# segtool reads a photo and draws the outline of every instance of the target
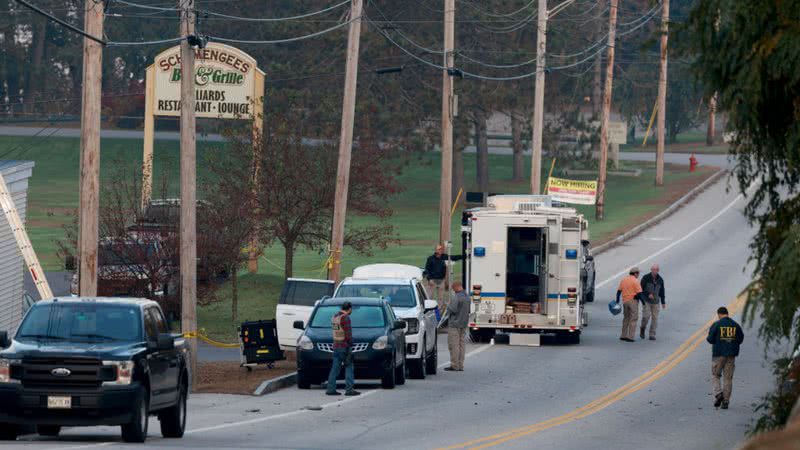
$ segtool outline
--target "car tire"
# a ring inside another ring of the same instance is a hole
[[[438,368],[438,338],[435,342],[434,347],[432,353],[428,355],[426,362],[426,370],[427,374],[433,375],[437,374]]]
[[[141,443],[145,442],[147,435],[149,418],[148,391],[143,387],[141,387],[133,406],[134,416],[131,422],[121,426],[121,434],[124,442],[135,443]]]
[[[297,372],[297,385],[298,389],[302,389],[305,390],[310,389],[312,383],[305,371],[299,370]]]
[[[387,389],[393,389],[396,385],[396,358],[393,354],[392,358],[391,365],[392,366],[385,370],[381,381],[382,388]]]
[[[38,425],[36,428],[37,433],[42,436],[54,437],[59,435],[61,430],[61,426],[55,425]]]
[[[14,441],[20,434],[20,427],[14,424],[0,423],[0,441]]]
[[[408,370],[407,360],[404,353],[403,358],[403,364],[399,367],[396,368],[396,376],[395,374],[396,385],[404,385],[406,381],[407,375],[407,368]]]
[[[179,438],[183,437],[185,430],[187,411],[186,405],[188,392],[187,383],[182,379],[179,389],[179,398],[175,405],[159,413],[158,417],[160,422],[161,433],[164,438]]]
[[[409,365],[409,371],[411,378],[416,379],[425,379],[426,375],[426,365],[427,359],[426,344],[423,340],[421,354],[419,359],[414,359],[410,361],[407,361]]]

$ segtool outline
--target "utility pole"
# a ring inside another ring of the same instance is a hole
[[[351,6],[344,92],[336,186],[330,255],[332,263],[329,267],[328,278],[338,282],[340,275],[342,250],[344,242],[344,236],[350,169],[351,156],[353,141],[353,132],[359,56],[359,49],[363,0],[352,0]]]
[[[445,0],[444,17],[444,45],[445,67],[442,73],[443,79],[442,104],[441,166],[440,185],[440,226],[439,243],[443,244],[451,238],[451,230],[452,175],[453,161],[453,96],[454,92],[453,79],[448,70],[454,66],[455,12],[455,0]]]
[[[709,99],[708,106],[709,114],[706,141],[706,146],[711,146],[714,144],[715,136],[715,118],[717,98],[716,99],[716,93]]]
[[[660,71],[658,89],[657,124],[656,174],[655,183],[656,186],[663,186],[664,182],[664,156],[665,134],[666,99],[667,81],[667,64],[668,56],[667,52],[669,24],[669,0],[662,0],[662,8],[660,54]]]
[[[612,98],[613,75],[614,63],[618,0],[610,0],[608,45],[608,51],[606,75],[603,98],[603,105],[601,118],[600,143],[600,161],[596,208],[596,217],[599,221],[604,219],[604,199],[607,174],[608,146],[608,128],[611,102]]]
[[[184,334],[197,332],[196,309],[196,274],[197,270],[196,247],[196,131],[195,104],[195,53],[187,38],[195,33],[195,0],[179,0],[178,6],[180,10],[181,58],[180,149],[180,170],[181,174],[180,203],[180,264],[182,305],[181,312],[181,327]],[[188,339],[191,356],[191,373],[196,375],[197,349],[197,339]]]
[[[532,153],[531,176],[531,190],[532,194],[540,194],[541,190],[541,170],[543,123],[543,113],[546,47],[546,30],[548,14],[547,7],[547,0],[539,0],[538,4],[537,29],[537,58],[535,84],[535,90],[534,107],[532,127]]]
[[[102,44],[84,37],[83,54],[82,106],[81,121],[81,136],[79,238],[78,252],[79,260],[79,293],[83,296],[97,296],[97,259],[98,247],[100,142],[102,81]],[[85,30],[88,35],[102,38],[104,22],[104,2],[97,0],[85,0]]]

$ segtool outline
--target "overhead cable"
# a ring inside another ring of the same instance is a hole
[[[310,34],[285,39],[267,40],[245,40],[228,38],[210,35],[206,37],[210,40],[224,42],[228,42],[244,44],[280,44],[301,41],[323,35],[341,28],[348,25],[356,20],[362,19],[358,17],[332,27]]]
[[[200,10],[199,12],[212,16],[241,21],[260,22],[276,22],[296,20],[311,17],[329,12],[348,4],[351,3],[351,0],[347,0],[321,10],[294,16],[270,18],[258,18],[229,15],[212,11],[204,10]]]

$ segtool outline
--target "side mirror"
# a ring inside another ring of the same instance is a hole
[[[298,320],[293,322],[293,327],[294,329],[303,330],[305,329],[304,324],[304,322],[300,320]]]
[[[407,325],[406,322],[399,320],[398,320],[393,323],[392,330],[405,330]]]
[[[175,348],[175,341],[174,337],[170,334],[166,333],[158,334],[157,341],[157,350],[163,351],[172,350]]]
[[[424,301],[424,308],[426,312],[429,311],[433,310],[438,308],[438,304],[436,300],[431,300],[429,299]]]
[[[11,344],[10,340],[8,337],[8,332],[6,331],[0,331],[0,348],[4,348],[2,349],[8,348]]]

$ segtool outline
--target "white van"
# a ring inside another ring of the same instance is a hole
[[[437,354],[438,350],[436,329],[437,325],[435,314],[437,302],[429,298],[422,282],[422,269],[413,266],[400,264],[373,264],[359,267],[355,269],[352,276],[342,280],[333,297],[355,297],[378,298],[386,300],[392,307],[396,316],[407,323],[406,340],[406,356],[411,378],[423,379],[429,374],[436,374],[438,362]]]
[[[288,278],[285,283],[276,309],[277,329],[279,344],[282,350],[295,350],[297,341],[303,330],[298,330],[293,327],[294,322],[299,320],[307,323],[317,301],[323,298],[333,296],[335,285],[334,281],[315,279]]]

